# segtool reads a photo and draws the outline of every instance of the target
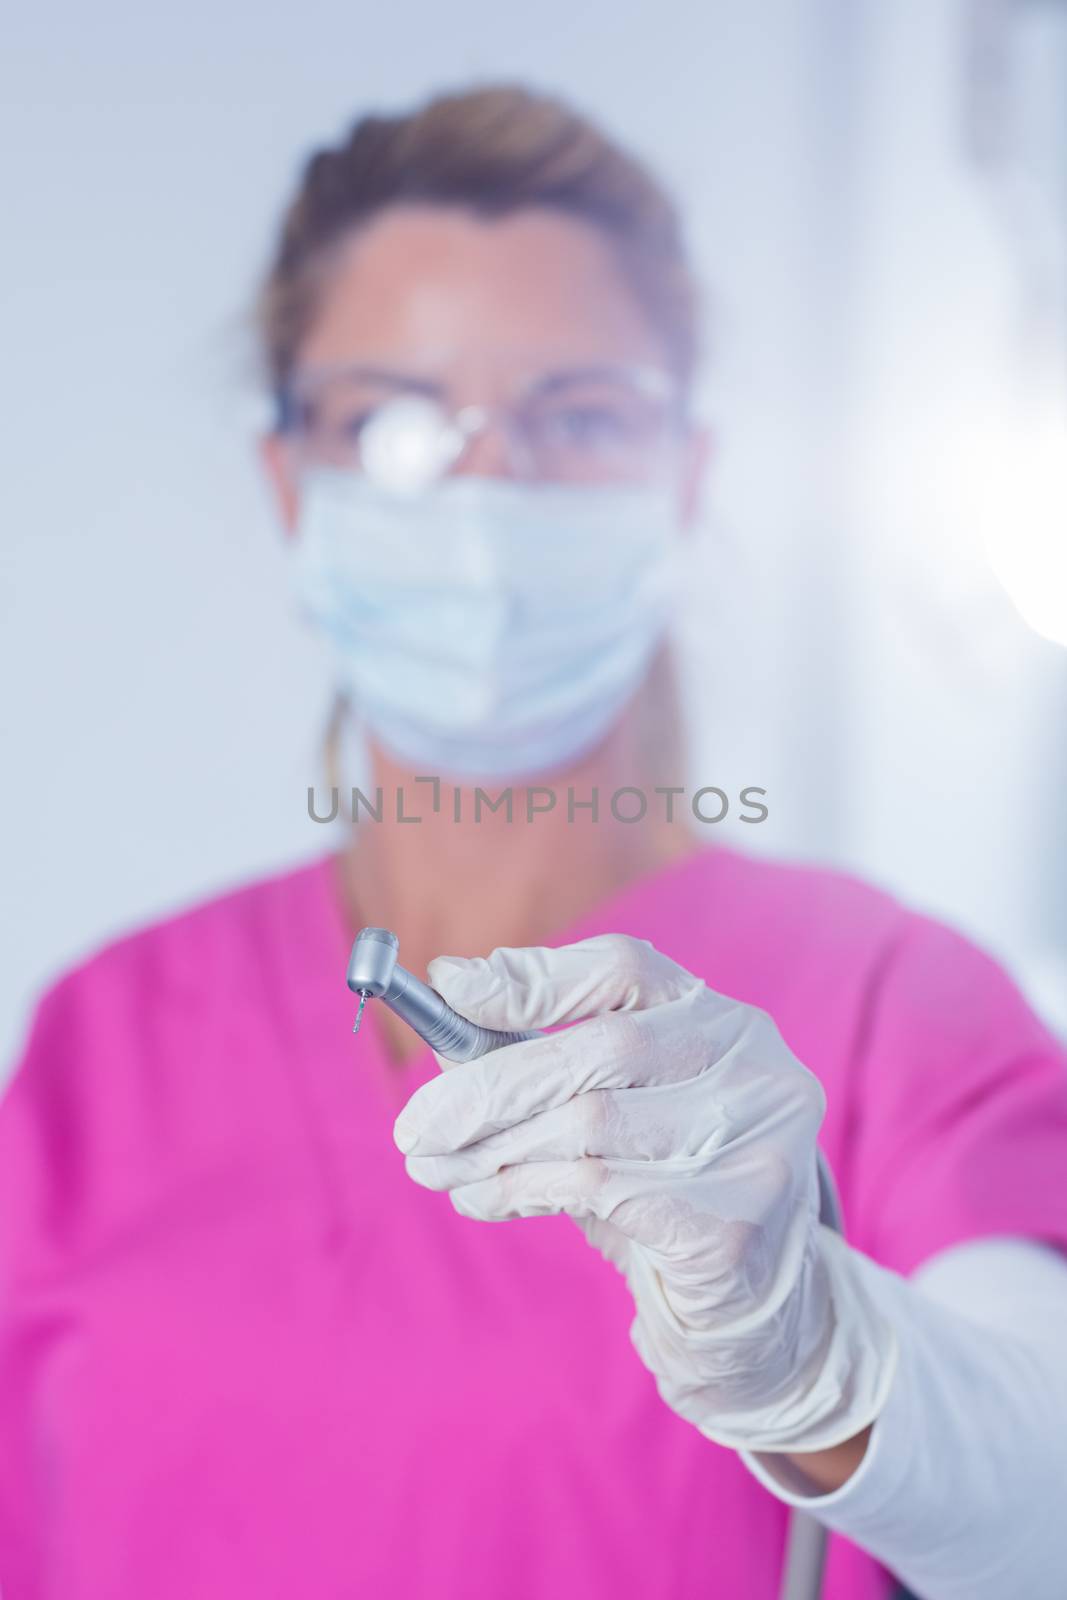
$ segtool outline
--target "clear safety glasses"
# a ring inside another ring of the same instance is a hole
[[[683,415],[678,387],[666,372],[654,367],[608,366],[552,371],[529,383],[506,406],[449,405],[441,388],[432,382],[361,365],[299,371],[279,396],[278,430],[293,443],[299,465],[349,468],[383,488],[403,494],[424,491],[453,470],[477,438],[495,428],[506,449],[510,470],[518,478],[541,483],[643,483],[657,477],[678,437]]]

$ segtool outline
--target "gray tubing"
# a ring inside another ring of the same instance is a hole
[[[815,1518],[794,1508],[789,1520],[779,1600],[819,1600],[822,1590],[828,1543],[827,1530]],[[819,1217],[821,1224],[838,1233],[843,1233],[842,1213],[831,1169],[822,1151],[818,1149]]]

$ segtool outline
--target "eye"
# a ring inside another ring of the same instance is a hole
[[[374,414],[374,408],[366,405],[348,406],[307,400],[294,407],[291,423],[294,430],[309,438],[328,439],[336,443],[356,443],[368,422]]]
[[[352,411],[341,416],[337,422],[337,433],[349,443],[358,441],[375,412],[370,409]]]
[[[556,410],[542,419],[546,438],[553,443],[593,449],[613,448],[626,442],[629,434],[625,418],[618,412],[607,406],[595,404],[572,404]]]

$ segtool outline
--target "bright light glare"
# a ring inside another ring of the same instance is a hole
[[[985,545],[993,572],[1026,623],[1042,636],[1067,648],[1067,428],[1057,424],[1027,437],[1018,450],[1007,453],[1010,467],[999,487],[997,513],[987,521]]]

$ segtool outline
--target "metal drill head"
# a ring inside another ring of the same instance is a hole
[[[354,992],[374,998],[383,994],[389,986],[397,961],[399,940],[396,935],[386,929],[366,927],[357,934],[352,950],[346,976],[347,985]]]

